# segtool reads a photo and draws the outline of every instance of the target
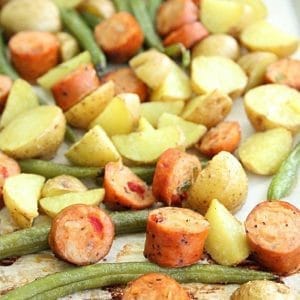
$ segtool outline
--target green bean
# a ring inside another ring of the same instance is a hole
[[[90,13],[85,11],[81,11],[80,14],[82,18],[89,27],[93,30],[102,20],[103,19]]]
[[[155,22],[156,16],[156,14],[158,9],[162,2],[162,0],[147,0],[147,9],[149,13],[151,19],[154,25]]]
[[[113,0],[115,6],[117,11],[119,12],[122,11],[126,11],[130,13],[131,13],[130,4],[129,6],[128,0]]]
[[[4,235],[0,235],[0,259],[3,259],[9,257],[35,253],[49,248],[48,241],[48,236],[50,229],[50,225],[42,225],[40,226],[34,226],[30,228],[17,231]],[[108,212],[111,217],[113,222],[115,225],[115,229],[116,235],[134,233],[145,232],[146,225],[146,221],[150,210],[141,210],[139,211],[109,212]]]
[[[77,137],[75,133],[71,127],[67,125],[66,127],[65,136],[65,140],[70,143],[74,143],[77,142]]]
[[[188,67],[190,64],[190,59],[191,61],[190,55],[190,51],[184,47],[184,45],[180,43],[176,43],[165,48],[164,53],[169,56],[173,58],[177,58],[180,54],[182,59],[181,63],[184,68]]]
[[[20,77],[18,75],[16,72],[13,68],[8,61],[6,57],[6,48],[4,42],[2,30],[0,28],[0,74],[4,74],[10,77],[10,78],[14,80]]]
[[[60,8],[60,12],[62,20],[65,26],[78,40],[81,46],[86,50],[90,52],[92,59],[93,63],[95,64],[96,68],[99,72],[104,70],[106,67],[106,58],[104,54],[100,48],[96,43],[94,39],[93,34],[89,27],[85,23],[80,16],[74,9],[70,9]]]
[[[134,15],[138,21],[144,33],[146,42],[149,47],[153,47],[157,49],[158,50],[163,52],[164,48],[159,37],[156,32],[149,15],[148,14],[146,5],[145,1],[137,0],[129,0],[130,5]]]
[[[267,198],[269,200],[279,200],[289,195],[291,192],[297,181],[297,174],[300,163],[300,143],[295,146],[295,147],[286,159],[281,165],[279,169],[273,178],[268,189]]]
[[[40,294],[40,296],[44,295],[44,298],[36,298],[39,299],[49,299],[45,296],[55,289],[60,288],[59,291],[63,293],[67,289],[68,285],[72,285],[71,292],[76,292],[87,288],[83,285],[90,281],[104,277],[116,278],[128,275],[133,275],[138,276],[141,274],[152,272],[162,272],[174,277],[181,282],[225,283],[243,283],[251,280],[262,279],[274,280],[278,278],[270,273],[244,269],[240,268],[215,265],[195,265],[178,269],[173,269],[163,268],[148,262],[133,262],[129,263],[106,263],[77,268],[72,269],[46,276],[14,290],[6,294],[2,299],[5,300],[31,299]],[[118,283],[117,280],[110,284]],[[55,294],[56,297],[62,294]]]

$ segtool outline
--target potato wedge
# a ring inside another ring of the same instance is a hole
[[[240,36],[241,42],[249,49],[253,51],[264,51],[271,52],[275,54],[280,57],[289,56],[297,50],[300,41],[296,38],[283,32],[276,27],[269,23],[265,21],[258,21],[247,27],[243,30]]]
[[[81,11],[87,12],[96,16],[106,19],[110,17],[117,12],[112,1],[108,0],[85,0],[79,5],[78,9]]]
[[[231,98],[235,98],[241,95],[243,91],[247,84],[247,77],[241,67],[230,59],[225,57],[217,56],[200,56],[193,59],[191,67],[192,71],[191,77],[193,90],[199,94],[208,93],[213,91],[217,89],[222,92],[229,95]]]
[[[47,180],[43,187],[41,194],[42,197],[51,197],[60,195],[72,192],[83,192],[87,190],[86,186],[78,179],[76,177],[68,175],[61,175]]]
[[[88,128],[93,128],[94,126],[99,125],[104,129],[109,136],[120,134],[127,134],[133,131],[137,125],[140,115],[140,101],[138,95],[129,93],[124,94],[120,94],[113,98],[104,109],[102,113],[95,119],[91,123]]]
[[[37,79],[38,84],[44,88],[50,90],[53,85],[69,74],[80,66],[80,65],[85,64],[91,63],[91,56],[89,52],[85,51],[76,56],[69,60],[55,67],[50,70],[45,74]]]
[[[181,116],[188,121],[201,124],[209,128],[216,126],[220,122],[228,115],[231,110],[232,106],[232,101],[230,97],[223,93],[217,90],[209,93],[192,99],[189,101],[183,111]]]
[[[3,188],[3,196],[5,204],[10,214],[14,220],[20,228],[27,228],[32,226],[33,219],[38,216],[38,202],[45,179],[45,178],[39,175],[31,174],[18,174],[20,175],[13,176],[6,179]]]
[[[10,93],[6,102],[5,108],[1,117],[0,124],[0,128],[4,127],[10,122],[19,114],[25,111],[38,106],[39,104],[38,99],[31,85],[24,80],[18,78],[13,84],[12,89],[11,87]]]
[[[99,87],[94,91],[83,99],[78,103],[70,108],[65,114],[68,123],[73,126],[77,128],[83,129],[87,129],[92,121],[105,109],[106,105],[110,102],[114,95],[115,91],[113,81],[108,81],[110,82],[105,83]]]
[[[130,60],[129,64],[134,71],[137,77],[150,87],[150,88],[155,89],[159,88],[168,75],[172,70],[174,66],[174,62],[166,55],[154,49],[152,49],[141,53],[137,55]]]
[[[120,159],[120,155],[111,141],[104,130],[98,125],[87,132],[78,142],[71,146],[69,150],[64,155],[73,163],[77,165],[85,166],[104,167],[106,163],[112,161],[116,161]]]
[[[151,130],[136,132],[126,135],[118,135],[112,136],[112,140],[118,150],[123,157],[130,161],[138,164],[142,163],[147,164],[151,164],[156,162],[159,157],[163,152],[169,148],[178,148],[176,147],[184,148],[185,138],[183,133],[181,129],[176,126],[168,126],[155,130]]]
[[[218,264],[231,266],[232,265],[236,265],[240,263],[248,257],[250,253],[250,249],[248,245],[245,229],[242,223],[239,222],[217,199],[213,199],[205,216],[210,225],[210,229],[205,244],[205,249]]]
[[[224,34],[212,34],[207,37],[199,42],[198,44],[193,47],[192,53],[192,57],[194,58],[201,55],[206,56],[223,56],[235,60],[240,56],[240,50],[239,45],[236,39],[230,35]]]
[[[146,118],[142,117],[141,117],[139,121],[138,126],[136,130],[138,132],[151,130],[150,131],[155,130],[155,129],[152,125]]]
[[[246,198],[248,189],[248,180],[245,172],[239,161],[234,156],[228,152],[222,151],[216,155],[209,161],[207,166],[201,171],[196,180],[196,181],[189,190],[186,205],[199,212],[205,214],[212,200],[216,198],[231,212],[236,212],[243,204]]]
[[[93,205],[96,206],[103,200],[105,192],[103,188],[95,189],[86,191],[78,192],[72,192],[55,196],[43,198],[39,200],[39,205],[43,212],[45,212],[49,217],[53,218],[62,210],[70,205],[79,204]]]
[[[55,106],[40,106],[27,111],[26,111],[18,116],[7,125],[0,133],[0,148],[3,152],[12,157],[18,159],[39,157],[50,158],[54,155],[64,138],[66,123],[64,115],[59,107]]]
[[[278,58],[274,53],[268,52],[255,52],[251,53],[248,53],[244,55],[238,60],[238,64],[240,65],[247,75],[248,77],[248,82],[245,91],[247,91],[255,87],[264,83],[264,78],[267,67],[272,63],[278,60]]]
[[[276,84],[267,84],[253,89],[247,92],[244,98],[244,104],[247,115],[253,127],[258,131],[262,131],[278,127],[283,127],[289,130],[293,133],[297,133],[300,129],[300,93],[296,90],[284,85]]]
[[[150,98],[151,101],[169,101],[186,100],[190,98],[192,94],[192,91],[189,77],[187,75],[181,68],[174,64],[171,71],[167,76],[160,86],[152,91]]]
[[[60,44],[60,56],[63,62],[70,60],[73,57],[79,53],[79,46],[76,39],[70,34],[66,32],[59,32],[55,34],[58,39]]]
[[[244,141],[241,145],[238,150],[238,155],[243,165],[247,170],[256,174],[263,175],[272,175],[276,173],[281,164],[285,159],[288,155],[292,147],[293,140],[291,132],[286,129],[282,128],[275,128],[266,131],[254,134]]]
[[[152,126],[157,127],[158,120],[161,115],[165,112],[170,113],[177,115],[179,115],[181,112],[184,106],[184,102],[182,101],[166,102],[160,102],[156,101],[158,102],[150,102],[142,103],[141,106],[141,116],[146,118],[151,124]]]
[[[204,135],[206,131],[206,127],[200,124],[195,123],[187,121],[178,116],[172,114],[166,113],[164,113],[159,119],[158,124],[158,128],[161,128],[169,126],[177,126],[181,129],[184,134],[185,138],[185,142],[184,145],[187,149],[188,148],[192,146],[198,142],[200,138]]]

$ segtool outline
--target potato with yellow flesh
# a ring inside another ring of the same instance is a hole
[[[281,164],[285,159],[288,155],[291,149],[293,140],[291,132],[286,129],[282,128],[275,128],[266,131],[254,134],[244,141],[240,146],[238,150],[238,155],[243,165],[247,170],[256,174],[263,175],[272,175],[276,173]]]
[[[93,120],[89,126],[90,129],[97,125],[101,126],[109,136],[120,134],[127,134],[133,131],[137,125],[140,115],[140,101],[138,95],[129,93],[127,94],[120,94],[113,98],[108,104],[97,118]]]
[[[217,90],[224,93],[229,95],[230,97],[235,98],[242,94],[243,91],[247,84],[247,77],[241,67],[230,59],[225,57],[217,56],[200,56],[193,59],[191,67],[192,71],[191,75],[192,85],[194,92],[201,94],[208,93]]]
[[[117,135],[112,137],[112,140],[121,155],[125,158],[131,162],[139,164],[151,164],[156,162],[159,157],[163,152],[169,148],[184,148],[185,140],[184,134],[180,128],[176,126],[168,126],[155,130],[151,130],[136,132],[126,135]]]
[[[150,49],[150,50],[142,52],[142,53],[137,55],[130,60],[129,64],[135,73],[138,78],[151,88],[155,89],[159,88],[169,74],[172,70],[174,66],[174,62],[166,55],[154,49]]]
[[[23,112],[38,106],[39,104],[38,99],[31,85],[24,80],[18,78],[13,84],[6,102],[4,111],[3,111],[0,122],[0,128],[4,127],[10,122],[18,115]]]
[[[192,94],[192,91],[189,77],[187,75],[181,68],[174,64],[171,71],[167,76],[160,86],[152,91],[150,98],[151,101],[169,101],[186,100],[190,98]]]
[[[66,32],[59,32],[55,34],[58,39],[60,44],[60,56],[63,62],[70,60],[73,57],[79,53],[79,46],[77,40],[70,34]]]
[[[250,90],[245,95],[244,100],[244,104],[247,115],[253,127],[258,131],[263,131],[278,127],[283,127],[289,130],[293,133],[299,132],[300,128],[300,93],[296,90],[284,85],[278,84],[269,84],[260,86]]]
[[[245,172],[239,161],[229,152],[221,151],[210,160],[205,168],[201,171],[196,180],[188,192],[188,195],[186,203],[187,206],[203,214],[205,214],[212,200],[216,198],[231,212],[237,211],[243,204],[246,198],[248,190],[248,180]]]
[[[299,43],[298,39],[290,35],[283,32],[279,29],[271,24],[265,21],[258,21],[246,27],[242,32],[240,36],[240,39],[244,46],[253,51],[264,51],[271,52],[275,54],[280,57],[289,56],[297,50]]]
[[[78,9],[81,11],[87,12],[98,17],[107,19],[117,12],[116,11],[112,1],[108,0],[85,0],[79,5]]]
[[[0,133],[0,150],[12,157],[18,159],[33,158],[37,157],[50,158],[54,155],[63,141],[66,127],[66,121],[63,113],[59,107],[55,106],[38,106],[19,115],[6,126]]]
[[[62,210],[67,207],[71,205],[78,204],[83,204],[97,206],[103,200],[105,192],[103,188],[95,189],[86,191],[78,192],[72,192],[50,197],[43,198],[39,200],[39,205],[43,212],[45,212],[49,217],[53,218]]]
[[[85,0],[52,0],[55,4],[61,7],[72,8],[76,7]]]
[[[26,228],[31,227],[33,222],[34,218],[38,216],[38,202],[45,179],[45,178],[39,175],[31,174],[18,174],[20,175],[13,176],[6,179],[3,188],[3,197],[5,205],[13,219],[17,224],[21,228]]]
[[[119,161],[120,157],[119,153],[106,133],[99,125],[97,125],[87,132],[79,141],[72,145],[65,155],[70,161],[76,165],[96,167],[104,167],[108,162],[113,161]]]
[[[238,64],[240,65],[247,75],[248,77],[248,82],[245,91],[247,91],[255,87],[264,83],[264,79],[267,67],[272,63],[278,60],[278,58],[274,53],[268,52],[255,52],[251,53],[248,53],[244,55],[238,60]]]
[[[43,187],[42,192],[42,197],[49,197],[61,195],[66,193],[75,192],[83,192],[87,190],[86,186],[78,179],[76,177],[68,175],[61,175],[47,180]]]
[[[182,118],[172,114],[164,113],[159,119],[158,124],[158,128],[160,128],[168,126],[177,126],[181,129],[184,134],[185,138],[185,142],[184,145],[187,149],[195,144],[196,144],[205,133],[206,131],[206,127],[202,125],[195,123],[190,122],[183,119]]]
[[[212,34],[207,37],[194,46],[192,50],[192,57],[194,58],[201,55],[206,56],[223,56],[235,60],[239,57],[240,53],[240,49],[237,40],[233,37],[229,35],[225,34]]]
[[[196,97],[190,100],[185,107],[181,115],[185,120],[192,122],[201,124],[209,128],[216,126],[220,122],[230,113],[232,106],[232,102],[231,98],[227,95],[217,90],[209,93],[201,96]]]
[[[250,249],[248,245],[244,225],[237,220],[217,199],[213,199],[205,216],[210,225],[210,229],[205,244],[205,248],[208,253],[218,264],[230,266],[239,264],[247,258],[250,253]]]
[[[157,127],[158,120],[163,113],[170,113],[175,115],[179,115],[181,113],[184,106],[184,102],[182,101],[166,102],[162,102],[156,101],[158,102],[146,102],[141,104],[141,116],[145,118],[150,122],[152,126]]]
[[[114,85],[115,84],[111,81],[103,84],[90,94],[84,98],[78,103],[71,107],[65,114],[68,123],[73,126],[77,128],[83,129],[87,129],[89,125],[104,109],[114,96],[115,92]]]
[[[151,130],[150,131],[155,130],[155,129],[152,125],[146,118],[142,117],[141,117],[139,121],[138,126],[136,130],[138,132]]]

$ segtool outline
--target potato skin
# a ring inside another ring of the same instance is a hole
[[[230,212],[236,212],[243,204],[246,198],[248,190],[248,180],[245,172],[238,160],[233,155],[225,151],[223,151],[214,156],[212,160],[208,164],[206,168],[201,171],[196,180],[196,181],[188,192],[188,197],[186,202],[186,206],[198,211],[202,214],[205,214],[213,198],[217,198]]]

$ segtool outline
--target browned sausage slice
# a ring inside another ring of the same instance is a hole
[[[128,284],[124,291],[123,295],[122,300],[158,300],[189,300],[190,298],[188,294],[180,284],[172,278],[164,274],[160,273],[150,273],[143,275]]]
[[[174,148],[170,148],[161,155],[157,163],[154,175],[152,187],[154,196],[168,205],[179,205],[187,198],[187,191],[191,185],[192,185],[201,169],[201,164],[197,157]]]
[[[114,225],[111,219],[104,211],[97,207],[80,204],[76,205],[71,205],[63,210],[53,219],[51,228],[48,239],[50,247],[55,254],[62,259],[76,265],[86,265],[95,263],[107,255],[111,247],[114,237]]]
[[[191,210],[183,208],[165,207],[151,211],[148,217],[146,232],[146,239],[144,251],[145,257],[157,264],[164,267],[180,267],[190,265],[195,263],[200,259],[203,252],[204,243],[208,234],[209,224],[201,215]]]
[[[120,63],[125,62],[135,54],[136,54],[143,44],[144,36],[143,32],[139,24],[134,17],[130,14],[126,12],[119,12],[110,17],[110,18],[103,21],[95,27],[95,38],[98,45],[102,47],[104,51],[114,62],[118,62]]]
[[[100,82],[98,78],[95,70],[92,64],[83,64],[81,66],[54,85],[51,90],[55,99],[57,105],[61,107],[65,111],[69,109],[77,103],[79,102],[86,96],[96,89],[100,84]]]
[[[156,20],[156,27],[159,34],[163,35],[167,35],[172,31],[188,23],[195,22],[198,18],[198,7],[194,4],[192,0],[167,0],[161,4],[158,10]]]
[[[116,210],[121,209],[127,208],[134,209],[143,209],[151,206],[154,204],[155,200],[151,190],[144,181],[143,181],[131,171],[128,167],[124,166],[121,162],[111,162],[105,165],[105,171],[104,180],[105,196],[104,203],[111,208]]]
[[[45,73],[52,68],[58,63],[59,57],[59,41],[53,34],[46,32],[24,31],[18,33],[11,38],[9,42],[9,48],[12,62],[21,77],[31,82],[35,82],[36,79]]]
[[[10,77],[3,75],[0,74],[0,112],[2,111],[4,107],[8,96],[13,83]]]
[[[274,272],[284,275],[296,272],[300,269],[300,210],[287,202],[281,201],[276,201],[274,202],[263,202],[257,205],[250,213],[247,218],[245,223],[248,240],[251,248],[255,256],[260,263]]]
[[[266,71],[266,73],[265,77],[267,82],[273,83],[284,84],[296,89],[300,90],[300,60],[290,59],[292,58],[287,58],[275,62],[269,65]]]
[[[146,100],[148,95],[148,88],[146,84],[137,77],[131,68],[121,68],[119,69],[108,73],[101,79],[105,82],[112,80],[115,84],[115,89],[116,95],[123,93],[134,93],[138,95],[141,101],[142,102]]]

